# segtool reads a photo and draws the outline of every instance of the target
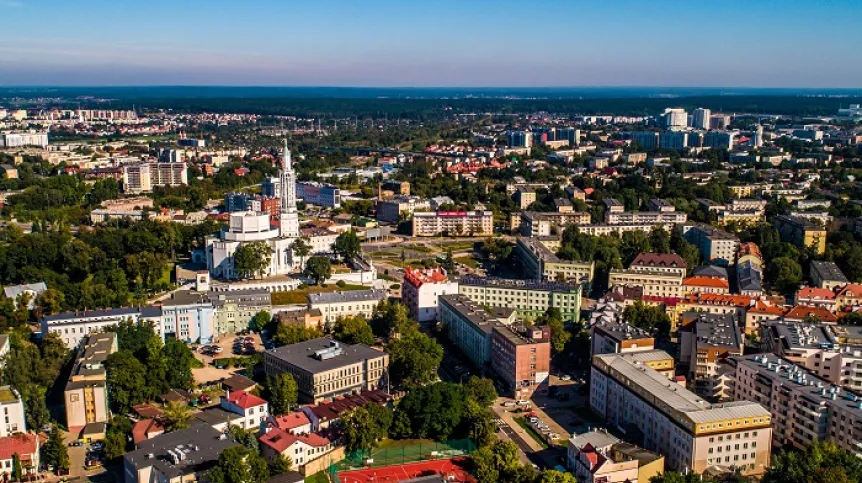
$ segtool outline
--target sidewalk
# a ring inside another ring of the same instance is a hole
[[[506,408],[501,406],[498,399],[498,403],[495,403],[492,409],[497,416],[505,422],[511,429],[513,431],[518,434],[527,446],[534,452],[538,452],[544,449],[541,445],[514,420],[515,414],[509,411],[512,408]]]

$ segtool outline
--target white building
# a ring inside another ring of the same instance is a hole
[[[286,275],[299,268],[300,258],[294,256],[291,247],[294,241],[300,237],[299,220],[296,205],[296,175],[291,162],[291,155],[285,140],[285,151],[280,178],[281,205],[278,229],[271,227],[269,214],[246,211],[231,213],[229,227],[216,236],[207,237],[205,255],[208,269],[213,277],[231,279],[237,278],[243,274],[236,273],[233,256],[244,243],[265,242],[269,247],[271,252],[269,266],[264,269],[263,276]]]
[[[437,212],[429,212],[413,213],[413,236],[433,236],[441,234],[446,234],[450,236],[489,236],[493,234],[493,211],[463,211],[453,212],[439,211]]]
[[[47,147],[49,143],[48,138],[48,132],[44,133],[8,133],[0,134],[0,148],[11,148],[29,146],[35,146],[43,148]]]
[[[301,182],[297,184],[297,196],[307,203],[312,205],[333,208],[339,208],[341,205],[341,197],[339,188],[332,185],[314,182]]]
[[[259,397],[244,391],[228,391],[225,396],[221,398],[220,405],[223,410],[243,416],[238,422],[239,426],[246,430],[258,430],[264,422],[269,416],[268,405],[267,401]]]
[[[24,409],[24,405],[20,395],[15,389],[8,385],[0,387],[0,405],[4,419],[0,427],[0,437],[6,437],[18,433],[25,433],[27,430]]]
[[[411,317],[421,323],[438,321],[438,312],[439,296],[449,294],[458,294],[459,282],[449,280],[446,273],[442,268],[426,269],[414,269],[408,266],[404,271],[404,282],[402,288],[402,301],[407,307]]]
[[[693,115],[692,126],[697,129],[708,130],[710,129],[711,115],[711,109],[698,108],[693,111]]]
[[[188,184],[187,165],[182,162],[152,162],[148,163],[140,163],[127,165],[123,167],[123,191],[126,193],[137,194],[152,191],[154,187],[161,186],[179,186]]]
[[[387,298],[387,291],[370,289],[370,290],[343,291],[314,293],[308,294],[308,309],[320,309],[325,324],[333,324],[339,317],[354,316],[360,316],[370,319],[379,302]]]
[[[130,307],[112,309],[77,312],[68,312],[41,317],[41,331],[43,337],[50,333],[56,333],[69,349],[75,349],[85,337],[92,332],[101,331],[108,327],[115,326],[125,321],[130,321],[135,323],[152,322],[158,335],[162,335],[161,312],[161,307]]]
[[[666,108],[664,112],[660,116],[663,126],[669,129],[685,129],[688,125],[688,115],[684,108]]]

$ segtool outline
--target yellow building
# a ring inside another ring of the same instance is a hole
[[[782,241],[794,244],[799,247],[810,247],[814,249],[817,254],[824,254],[826,247],[826,230],[821,226],[806,219],[784,215],[778,215],[773,220],[773,225],[779,233]]]

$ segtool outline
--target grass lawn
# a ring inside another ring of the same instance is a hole
[[[400,256],[400,252],[389,251],[385,250],[379,250],[375,251],[367,252],[366,255],[372,258],[394,258]]]
[[[536,432],[534,428],[527,422],[525,418],[521,417],[515,417],[514,419],[517,423],[520,426],[538,443],[545,449],[549,447],[548,443],[542,438],[540,434]]]
[[[298,289],[290,291],[273,292],[271,296],[273,305],[281,305],[304,304],[307,302],[307,295],[310,293],[316,293],[340,291],[363,290],[369,289],[369,287],[363,285],[345,284],[342,288],[335,284],[329,284],[322,286],[310,286],[304,289]]]
[[[479,264],[477,260],[472,256],[466,256],[462,257],[457,257],[453,258],[453,262],[460,263],[474,269],[478,268]]]
[[[417,245],[413,246],[405,246],[406,249],[416,252],[423,253],[429,253],[436,252],[436,250],[434,250],[424,245]]]
[[[378,273],[377,278],[380,279],[388,281],[396,281],[397,279],[391,276],[384,273]]]
[[[309,476],[304,479],[304,483],[330,483],[328,477],[327,470],[324,470]]]
[[[456,243],[448,244],[444,244],[444,249],[449,249],[453,251],[469,250],[474,247],[474,242],[458,242]]]

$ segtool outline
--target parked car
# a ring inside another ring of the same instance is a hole
[[[569,375],[567,374],[560,377],[560,379],[564,381],[569,381],[573,378]]]

